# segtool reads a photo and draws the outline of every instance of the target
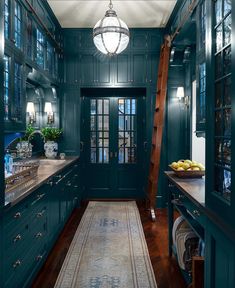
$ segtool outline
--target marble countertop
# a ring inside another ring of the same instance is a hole
[[[63,160],[57,159],[53,160],[47,159],[34,159],[32,160],[39,161],[40,164],[38,170],[37,176],[29,181],[29,183],[27,183],[27,187],[17,188],[18,189],[12,191],[5,194],[5,208],[11,207],[15,205],[29,195],[43,184],[47,182],[51,177],[55,175],[61,171],[67,166],[73,163],[80,158],[76,156],[68,156]]]

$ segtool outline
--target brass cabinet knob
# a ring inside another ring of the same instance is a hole
[[[42,255],[38,255],[36,258],[36,261],[40,261],[43,257]]]
[[[14,216],[14,218],[20,218],[21,217],[21,213],[19,212],[17,212]]]
[[[14,239],[13,241],[14,243],[21,240],[22,238],[20,234],[18,234]]]
[[[22,264],[22,263],[19,259],[13,264],[13,268],[16,268]]]
[[[196,216],[200,216],[200,212],[197,210],[193,210],[193,214]]]
[[[44,235],[40,232],[39,232],[34,236],[37,238],[39,238],[43,236]]]

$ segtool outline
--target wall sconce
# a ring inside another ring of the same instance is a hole
[[[52,103],[50,102],[45,102],[45,107],[44,112],[47,113],[47,123],[50,124],[54,123],[54,114],[52,110]]]
[[[32,124],[36,122],[36,116],[34,104],[33,102],[27,102],[26,112],[29,113],[29,124]]]
[[[178,87],[177,90],[176,97],[180,100],[178,101],[182,101],[182,99],[186,107],[190,106],[189,105],[189,96],[185,96],[184,87]]]

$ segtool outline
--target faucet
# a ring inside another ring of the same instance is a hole
[[[34,134],[40,134],[43,139],[44,144],[46,141],[45,142],[45,137],[41,131],[40,130],[36,130],[34,131],[30,134],[28,138],[28,142],[30,142],[31,139]]]

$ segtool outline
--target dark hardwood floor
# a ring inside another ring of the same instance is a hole
[[[170,258],[168,255],[168,242],[167,219],[167,214],[166,209],[157,209],[157,222],[150,222],[149,215],[141,203],[138,203],[139,209],[150,256],[158,286],[158,288],[186,288],[183,278],[174,257]],[[75,210],[70,218],[43,267],[32,285],[32,288],[53,288],[71,242],[87,205],[84,203],[81,208]]]

